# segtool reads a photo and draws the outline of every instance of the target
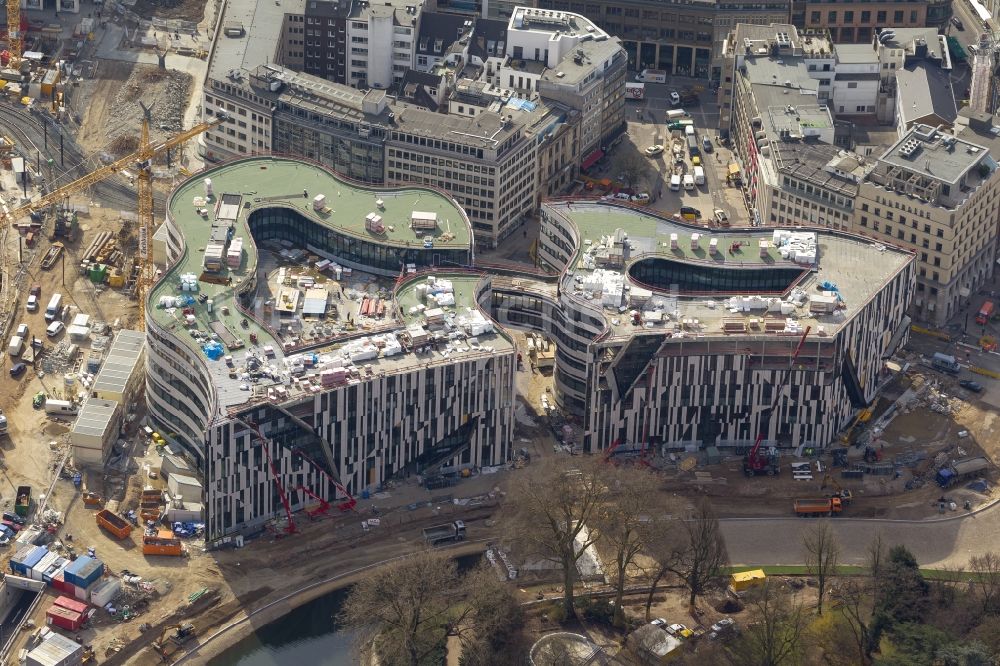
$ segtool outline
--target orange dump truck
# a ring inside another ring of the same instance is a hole
[[[177,538],[160,536],[150,536],[148,535],[143,537],[143,553],[146,555],[155,555],[178,556],[183,555],[183,549],[181,541]]]
[[[98,525],[104,528],[114,536],[119,539],[125,539],[130,535],[133,525],[117,515],[106,509],[103,509],[95,514]]]
[[[808,499],[795,500],[794,509],[796,514],[803,517],[820,516],[833,516],[842,512],[842,500],[838,497],[830,498]]]

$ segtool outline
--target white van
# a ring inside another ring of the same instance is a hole
[[[36,312],[39,306],[38,303],[38,298],[34,294],[28,295],[26,306],[27,312]]]
[[[685,127],[685,135],[688,136],[695,136],[695,130],[693,125],[688,125],[686,126]]]
[[[46,333],[48,337],[52,338],[58,335],[65,327],[63,322],[57,320],[52,322],[46,329]]]
[[[706,183],[704,168],[700,166],[694,166],[694,181],[696,185],[700,186]]]
[[[677,120],[688,117],[688,115],[686,111],[682,109],[671,109],[666,111],[666,117],[668,121],[673,120]]]
[[[44,408],[46,413],[52,415],[73,415],[77,413],[77,408],[75,404],[69,401],[61,400],[55,400],[47,399]]]
[[[670,179],[670,190],[675,191],[679,191],[681,184],[681,177],[677,174],[673,174]]]
[[[695,187],[694,179],[691,174],[685,174],[683,177],[683,186],[686,191],[694,190]]]
[[[23,338],[16,335],[10,339],[8,350],[10,356],[15,357],[19,356],[23,350],[24,345]]]

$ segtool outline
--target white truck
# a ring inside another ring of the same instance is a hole
[[[24,347],[24,342],[22,337],[15,335],[9,340],[8,352],[11,357],[16,357],[20,355]]]
[[[51,298],[45,311],[44,317],[46,322],[51,322],[59,317],[61,310],[61,303],[62,295],[56,292]]]
[[[694,181],[696,185],[700,186],[705,185],[706,180],[705,177],[705,172],[703,166],[695,166],[693,172],[694,170]]]
[[[636,82],[649,83],[666,83],[667,72],[665,70],[647,69],[643,69],[635,78]]]
[[[643,100],[645,96],[645,84],[640,82],[638,83],[626,82],[625,94],[627,101],[628,99],[635,100]]]

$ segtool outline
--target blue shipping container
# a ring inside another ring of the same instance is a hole
[[[34,567],[43,557],[49,553],[48,549],[44,546],[34,546],[25,558],[20,562],[24,566],[26,571]]]
[[[10,561],[9,566],[12,572],[18,575],[24,575],[26,569],[22,563],[22,560],[36,547],[31,545],[26,544],[19,547],[17,551]]]
[[[64,582],[76,585],[78,580],[75,577],[76,572],[79,571],[93,559],[88,556],[80,556],[70,564],[67,567],[64,572]]]
[[[103,573],[104,567],[103,563],[99,560],[88,556],[82,556],[66,569],[64,573],[64,580],[74,586],[86,589],[92,583],[100,578]]]

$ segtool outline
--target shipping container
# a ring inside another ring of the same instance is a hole
[[[82,614],[88,610],[88,604],[73,598],[66,596],[59,596],[54,602],[54,604]]]
[[[30,577],[32,568],[49,552],[45,546],[33,546],[31,551],[19,562],[21,566],[19,575]]]
[[[80,613],[61,606],[52,606],[46,613],[47,623],[72,632],[78,631],[82,627],[85,617]]]
[[[47,639],[45,640],[27,655],[24,664],[28,666],[77,666],[83,662],[83,646],[58,633],[50,632],[46,626],[45,630],[49,632]]]
[[[22,544],[16,551],[9,563],[9,567],[12,572],[18,575],[23,575],[26,571],[26,569],[22,563],[29,553],[35,549],[35,546],[28,544]]]
[[[69,566],[65,570],[65,581],[77,587],[88,587],[91,583],[100,578],[103,573],[104,565],[100,560],[86,556],[81,556]]]
[[[87,587],[74,586],[74,592],[73,590],[74,597],[82,601],[86,601],[89,597],[89,591]]]
[[[98,524],[119,539],[123,539],[129,536],[133,526],[126,520],[106,509],[104,509],[96,514],[96,519]]]
[[[53,579],[64,571],[65,567],[71,562],[65,558],[59,557],[43,574],[43,581],[52,586]]]
[[[35,565],[33,565],[29,574],[30,578],[37,581],[43,581],[43,574],[55,560],[59,559],[58,553],[52,552],[46,552],[43,556]]]
[[[112,602],[119,594],[121,590],[121,580],[118,578],[110,578],[94,584],[90,591],[90,601],[94,606],[103,607]]]

